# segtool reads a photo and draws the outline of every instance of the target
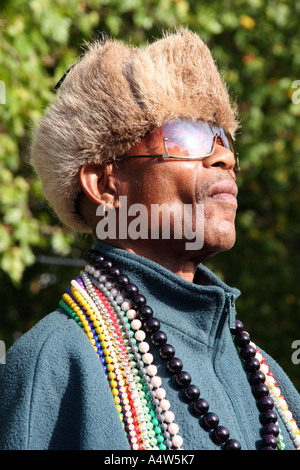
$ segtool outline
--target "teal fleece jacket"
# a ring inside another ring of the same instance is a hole
[[[83,330],[65,313],[59,309],[44,318],[34,327],[20,338],[7,353],[6,364],[0,365],[0,449],[37,450],[55,449],[118,450],[129,450],[129,446],[100,362]],[[258,450],[261,442],[259,414],[246,374],[231,337],[228,321],[228,295],[239,296],[239,291],[226,285],[209,270],[200,264],[195,277],[195,283],[189,283],[156,263],[99,241],[97,249],[112,260],[137,285],[161,323],[161,330],[167,334],[168,342],[175,347],[176,355],[183,361],[183,368],[192,375],[192,383],[200,387],[201,395],[210,405],[210,410],[219,416],[221,424],[229,429],[231,438],[239,440],[244,450]],[[185,450],[216,450],[220,448],[212,440],[209,434],[202,428],[198,418],[194,417],[175,384],[174,378],[167,370],[155,348],[153,354],[176,421],[179,426]],[[262,351],[283,393],[298,424],[300,420],[300,397],[290,380],[275,361]],[[287,449],[294,448],[280,417],[279,422]]]

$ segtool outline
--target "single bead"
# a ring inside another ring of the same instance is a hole
[[[268,423],[276,423],[277,421],[277,413],[272,409],[268,409],[270,410],[265,411],[260,414],[260,423],[264,425]]]
[[[162,383],[162,381],[160,377],[156,376],[154,377],[152,377],[151,380],[151,384],[156,388],[160,387]]]
[[[181,371],[183,366],[182,361],[179,359],[175,357],[172,357],[167,363],[167,369],[172,373],[177,373]]]
[[[264,383],[265,381],[265,375],[259,370],[256,371],[251,373],[249,377],[249,381],[252,386],[254,386],[260,383]]]
[[[134,319],[131,323],[131,328],[134,330],[138,330],[140,329],[142,325],[140,320],[136,319]]]
[[[187,399],[191,401],[197,401],[200,395],[200,391],[198,387],[194,385],[189,385],[185,390],[185,395]]]
[[[174,413],[173,412],[169,410],[164,413],[164,419],[166,423],[170,423],[174,421],[175,417]]]
[[[101,265],[101,270],[105,272],[107,272],[107,270],[113,266],[113,262],[110,260],[106,258],[104,258],[101,262],[100,267]]]
[[[142,305],[141,307],[140,305],[137,311],[137,314],[139,318],[141,321],[145,321],[152,317],[153,316],[153,312],[152,308],[146,305]]]
[[[123,287],[123,292],[130,298],[131,298],[137,294],[138,294],[139,290],[137,286],[135,284],[129,283]]]
[[[157,368],[154,364],[150,364],[152,365],[147,366],[147,371],[148,375],[152,376],[151,377],[156,375],[157,373]]]
[[[264,383],[259,383],[252,388],[252,392],[255,398],[258,399],[264,396],[268,396],[269,394],[269,390],[268,386]]]
[[[247,372],[252,373],[259,370],[260,366],[260,364],[258,360],[254,357],[251,357],[245,361],[245,368]]]
[[[191,382],[191,377],[189,373],[185,371],[180,371],[176,376],[176,382],[179,386],[183,387],[187,387]]]
[[[106,270],[107,274],[110,278],[114,279],[119,276],[121,275],[121,273],[120,269],[115,266],[112,266]]]
[[[268,396],[263,396],[265,397],[260,398],[257,403],[257,406],[260,412],[263,412],[268,410],[272,410],[274,406],[274,403],[272,398]]]
[[[272,447],[270,448],[276,449],[278,444],[277,440],[275,436],[270,434],[266,434],[268,435],[264,435],[262,439],[262,446],[263,448],[268,447]]]
[[[241,348],[242,347],[249,344],[250,342],[250,337],[248,333],[244,331],[237,333],[237,334],[234,339],[234,342],[236,346]]]
[[[165,359],[170,360],[175,354],[175,350],[173,346],[169,344],[165,344],[160,348],[159,352],[160,356]]]
[[[276,437],[278,437],[279,433],[279,429],[277,425],[274,423],[267,423],[267,424],[263,426],[262,431],[262,435],[266,435],[270,434]]]
[[[160,406],[163,412],[164,411],[168,411],[170,407],[170,402],[168,400],[164,399],[163,398],[160,402]]]
[[[153,355],[149,353],[145,353],[144,355],[143,353],[142,359],[145,364],[151,364],[153,361]]]
[[[140,352],[143,353],[143,354],[148,352],[150,347],[148,343],[146,342],[141,342],[138,347]]]
[[[141,294],[136,294],[131,298],[132,302],[136,308],[138,308],[146,304],[146,298]]]
[[[205,399],[201,398],[199,398],[194,404],[194,409],[198,415],[204,415],[208,412],[209,408],[209,404],[208,403]]]
[[[256,352],[255,348],[251,345],[249,344],[241,348],[240,352],[241,358],[245,360],[255,356]]]
[[[238,440],[233,439],[229,439],[225,444],[223,448],[225,450],[241,450],[241,445]]]
[[[219,423],[219,419],[218,417],[215,413],[209,412],[203,417],[203,423],[205,427],[209,429],[216,429]]]
[[[176,435],[179,431],[179,427],[176,423],[172,422],[168,427],[168,432],[172,435]]]
[[[153,333],[159,330],[160,328],[160,323],[158,319],[151,317],[153,318],[149,318],[145,323],[145,328],[147,332],[152,333]]]
[[[232,335],[236,335],[238,333],[243,331],[244,330],[244,326],[242,322],[241,321],[237,319],[236,321],[235,328],[231,330]]]
[[[182,437],[177,434],[178,435],[173,436],[172,441],[172,445],[177,448],[181,447],[183,443],[183,441]]]
[[[130,321],[136,318],[137,314],[137,312],[133,309],[129,308],[126,312],[126,316]],[[122,306],[121,307],[122,309]]]
[[[212,436],[216,443],[218,444],[222,444],[228,440],[230,436],[229,430],[226,427],[222,426],[218,426],[213,432]]]
[[[118,276],[117,276],[115,280],[115,284],[119,287],[122,288],[127,284],[129,283],[129,279],[128,276],[122,274]]]
[[[143,330],[140,330],[136,331],[134,336],[137,341],[144,341],[144,340],[146,337],[146,335],[144,331]]]
[[[156,397],[159,401],[160,400],[164,399],[166,397],[166,393],[165,389],[164,389],[160,387],[155,391]]]
[[[158,346],[162,346],[166,343],[167,339],[167,337],[165,333],[161,331],[155,331],[151,336],[151,340],[154,345]]]
[[[131,303],[127,301],[125,301],[121,303],[121,310],[127,313],[131,308]],[[123,299],[123,296],[122,297]]]

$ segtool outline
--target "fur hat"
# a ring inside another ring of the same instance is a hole
[[[69,71],[57,93],[57,99],[50,107],[34,132],[31,156],[31,161],[42,182],[43,190],[50,204],[62,222],[74,230],[81,232],[90,232],[91,228],[87,226],[82,217],[76,210],[76,202],[81,189],[79,178],[80,169],[87,163],[101,163],[123,155],[147,133],[162,125],[167,120],[186,117],[210,122],[215,111],[219,122],[233,137],[238,125],[236,105],[231,103],[227,89],[220,76],[209,49],[197,35],[181,27],[176,33],[166,33],[163,38],[150,45],[139,48],[127,46],[116,40],[99,41],[89,44],[86,52],[79,62]]]

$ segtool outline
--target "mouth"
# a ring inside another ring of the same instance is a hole
[[[238,188],[235,182],[230,180],[224,180],[220,182],[213,186],[209,192],[208,197],[219,201],[228,203],[233,204],[237,206],[237,200]]]

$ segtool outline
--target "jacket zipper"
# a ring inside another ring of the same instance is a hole
[[[227,317],[228,315],[229,327],[231,328],[235,328],[236,317],[235,302],[235,298],[234,294],[230,293],[226,293],[226,300],[224,308],[221,317],[216,333],[215,338],[213,349],[212,361],[214,362],[220,340],[221,334]],[[229,311],[229,316],[228,314]]]

